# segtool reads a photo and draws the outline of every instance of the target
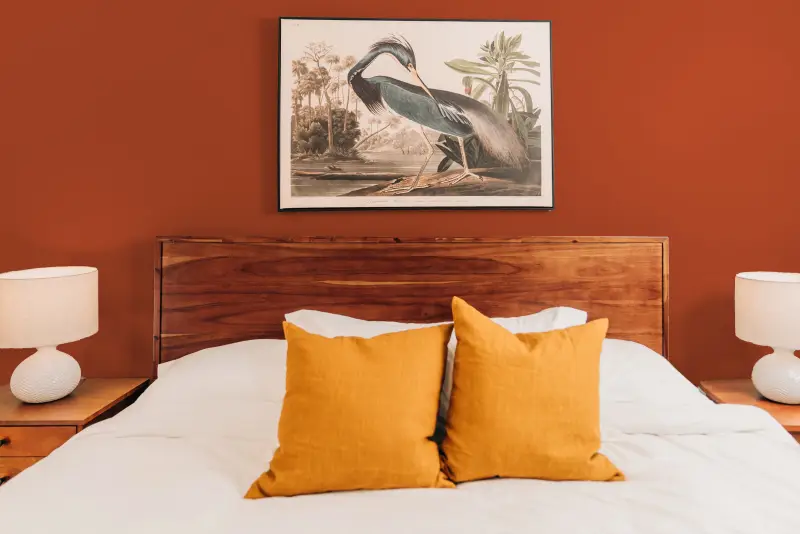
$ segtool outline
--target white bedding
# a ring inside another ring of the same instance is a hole
[[[4,533],[146,533],[150,534],[274,532],[284,534],[338,533],[391,534],[490,534],[532,532],[548,534],[706,534],[788,534],[800,532],[800,447],[770,416],[755,407],[717,406],[704,398],[664,361],[644,356],[641,346],[619,342],[605,346],[601,371],[603,452],[627,474],[627,482],[614,483],[495,480],[464,484],[453,490],[438,489],[355,492],[247,501],[241,498],[248,486],[263,471],[273,450],[280,406],[280,379],[273,377],[269,388],[254,375],[283,365],[278,357],[266,365],[256,350],[259,342],[238,345],[239,356],[228,357],[227,367],[240,369],[223,382],[217,375],[217,392],[196,383],[198,391],[178,394],[179,382],[181,360],[128,410],[77,435],[64,446],[0,488],[0,531]]]

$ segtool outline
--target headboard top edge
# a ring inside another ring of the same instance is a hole
[[[224,237],[176,235],[174,236],[157,236],[156,241],[162,243],[219,243],[236,244],[259,243],[276,243],[299,244],[308,243],[379,244],[402,243],[418,244],[431,243],[584,243],[612,244],[617,243],[667,243],[670,239],[666,236],[508,236],[486,237],[413,237],[391,236],[354,237],[346,236],[313,236],[291,237],[237,236],[222,236]]]

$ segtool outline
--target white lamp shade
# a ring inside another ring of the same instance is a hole
[[[98,331],[98,270],[92,267],[53,267],[11,272],[0,274],[0,348],[28,348],[51,347],[89,337]]]
[[[738,274],[735,281],[735,324],[736,336],[741,339],[758,345],[793,350],[800,349],[800,274],[767,272],[750,272]]]

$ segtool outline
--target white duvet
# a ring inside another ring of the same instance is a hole
[[[185,358],[170,368],[131,408],[114,418],[85,430],[46,458],[0,488],[0,533],[84,534],[137,533],[162,534],[190,533],[373,534],[498,534],[502,533],[589,534],[735,534],[800,534],[800,446],[766,413],[754,407],[713,405],[669,366],[639,345],[622,342],[606,344],[601,371],[603,452],[626,474],[628,481],[615,483],[496,480],[469,483],[452,490],[438,489],[353,492],[248,501],[241,498],[248,486],[265,468],[275,446],[282,385],[280,357],[266,364],[258,341],[226,348],[224,368],[213,362],[220,352]]]

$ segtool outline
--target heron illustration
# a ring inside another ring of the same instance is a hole
[[[395,193],[406,193],[416,188],[435,148],[424,132],[424,127],[457,139],[463,171],[454,177],[441,183],[453,186],[469,176],[484,180],[470,170],[465,151],[465,140],[474,137],[489,155],[506,164],[516,168],[523,168],[527,161],[527,154],[515,132],[505,120],[484,104],[468,96],[443,90],[429,89],[422,80],[417,70],[414,50],[405,38],[392,36],[374,43],[364,57],[352,67],[348,74],[348,81],[353,90],[372,114],[380,114],[388,107],[390,111],[419,125],[428,147],[426,159],[410,187]],[[363,77],[362,72],[381,54],[388,54],[395,58],[411,75],[417,86],[387,76]]]

